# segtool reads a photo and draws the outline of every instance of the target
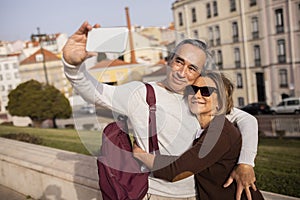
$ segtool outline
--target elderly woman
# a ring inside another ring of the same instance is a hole
[[[192,147],[180,156],[172,156],[148,154],[137,146],[134,149],[134,156],[145,164],[149,168],[153,170],[153,176],[159,178],[172,182],[177,181],[195,174],[196,186],[198,193],[198,198],[202,200],[217,200],[222,199],[231,200],[235,200],[236,184],[232,184],[226,188],[222,187],[224,183],[237,163],[242,143],[241,135],[238,129],[230,122],[226,119],[225,115],[230,113],[233,107],[233,102],[232,98],[233,86],[229,80],[215,72],[208,71],[198,78],[193,85],[187,87],[185,91],[185,97],[188,103],[191,112],[197,117],[202,129],[197,134]],[[251,190],[251,195],[253,200],[264,199],[259,191]],[[244,193],[241,199],[247,199]]]

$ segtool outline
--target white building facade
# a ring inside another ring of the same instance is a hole
[[[179,33],[177,38],[177,42],[185,38],[196,38],[206,40],[212,51],[217,68],[234,82],[235,86],[234,99],[235,105],[240,107],[249,103],[262,101],[274,106],[281,101],[282,97],[289,96],[300,96],[300,0],[265,0],[261,1],[257,0],[177,0],[172,5],[175,28]]]
[[[0,57],[0,105],[1,103],[0,113],[4,113],[6,111],[5,107],[7,106],[8,100],[8,95],[10,91],[14,89],[19,85],[21,81],[19,71],[19,64],[18,57],[16,56],[7,56],[5,57]]]

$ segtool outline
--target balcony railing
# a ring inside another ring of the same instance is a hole
[[[256,32],[252,32],[252,35],[253,39],[258,39],[259,37],[259,32],[257,30]]]
[[[241,66],[241,61],[235,61],[235,66],[236,68],[240,68]]]
[[[220,38],[217,38],[216,41],[216,45],[221,45]]]
[[[238,42],[239,40],[239,39],[238,35],[233,35],[233,42]]]
[[[261,66],[261,59],[255,59],[255,66]]]
[[[276,32],[277,34],[282,33],[284,33],[284,26],[280,25],[277,25],[276,28]]]
[[[286,61],[286,56],[284,55],[278,55],[278,63],[285,63]]]

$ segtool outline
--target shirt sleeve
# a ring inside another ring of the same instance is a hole
[[[241,163],[250,165],[254,167],[255,165],[254,161],[257,153],[258,137],[258,126],[257,119],[253,116],[239,109],[235,108],[233,108],[232,112],[228,115],[227,116],[228,120],[237,125],[241,133],[242,137],[242,146],[238,162],[240,165]]]
[[[129,83],[118,86],[113,86],[106,84],[101,83],[97,80],[87,71],[84,63],[80,66],[75,66],[68,64],[62,57],[62,61],[64,65],[64,71],[65,75],[77,93],[86,101],[97,106],[102,106],[114,111],[118,113],[128,115],[128,106],[130,101],[133,96],[139,94],[133,94],[138,83],[134,82]]]

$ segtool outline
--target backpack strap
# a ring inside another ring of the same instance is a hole
[[[157,136],[156,121],[156,100],[155,93],[153,88],[150,84],[146,83],[145,84],[147,90],[146,101],[149,106],[149,128],[148,132],[149,146],[149,152],[155,154],[159,154],[159,149]]]

